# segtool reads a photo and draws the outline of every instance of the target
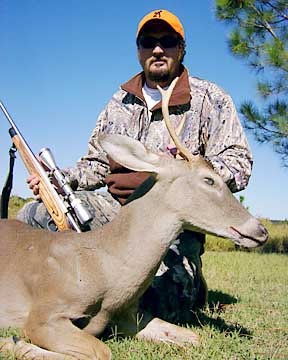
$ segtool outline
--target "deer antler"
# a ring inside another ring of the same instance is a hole
[[[171,139],[170,143],[167,145],[167,149],[174,155],[175,155],[175,158],[177,158],[181,157],[178,152],[178,150],[176,146],[175,145],[174,141]],[[175,130],[176,136],[179,137],[183,129],[184,125],[186,121],[186,113],[185,113],[181,120],[179,125],[178,126]],[[174,153],[176,149],[177,151],[176,155]]]
[[[162,96],[162,112],[165,123],[171,138],[175,144],[175,145],[179,152],[179,155],[183,158],[188,161],[193,161],[193,156],[181,143],[170,121],[169,112],[169,101],[174,88],[177,82],[178,78],[177,76],[171,83],[168,89],[166,90],[162,89],[158,84],[157,87],[160,92]],[[184,125],[184,123],[186,119],[186,114],[184,114],[184,116],[177,130],[179,135]]]

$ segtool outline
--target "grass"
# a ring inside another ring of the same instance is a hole
[[[255,252],[224,252],[208,251],[203,255],[204,272],[209,288],[209,308],[195,313],[195,323],[188,325],[200,336],[201,344],[198,348],[192,347],[181,348],[164,344],[160,345],[131,339],[119,340],[113,338],[106,342],[112,350],[113,358],[117,360],[201,360],[211,359],[216,360],[257,360],[288,359],[288,281],[287,276],[288,256],[280,254],[263,254]]]
[[[195,314],[196,321],[191,327],[201,338],[201,347],[181,349],[166,345],[156,345],[141,343],[131,340],[127,340],[120,342],[113,340],[109,343],[115,358],[120,360],[153,359],[186,359],[246,360],[251,359],[263,360],[274,359],[288,359],[288,301],[287,294],[288,286],[287,273],[288,259],[286,255],[237,252],[207,252],[204,256],[204,271],[209,287],[209,307],[204,311],[200,311]]]
[[[231,241],[208,235],[206,243],[206,252],[203,257],[204,273],[208,283],[209,291],[209,306],[204,310],[195,312],[195,323],[187,325],[201,337],[201,344],[198,348],[188,347],[184,349],[169,345],[148,343],[130,339],[118,340],[113,338],[107,342],[113,353],[113,358],[117,360],[199,360],[213,359],[218,360],[261,360],[288,359],[288,280],[287,276],[288,262],[288,249],[288,221],[274,222],[263,219],[263,224],[267,227],[269,234],[269,240],[264,246],[250,252],[242,251],[235,251],[235,246]],[[13,218],[27,200],[12,195],[9,206],[9,217]],[[18,335],[15,329],[0,331],[0,336]],[[9,358],[0,355],[0,360],[14,360],[13,356]]]

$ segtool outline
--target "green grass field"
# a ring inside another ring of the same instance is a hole
[[[121,340],[112,339],[107,342],[116,360],[158,360],[162,359],[173,360],[207,359],[224,360],[249,360],[288,359],[288,279],[287,275],[288,263],[288,255],[274,254],[263,254],[255,252],[217,252],[207,251],[203,257],[204,271],[209,287],[209,307],[203,311],[195,312],[195,322],[188,325],[200,336],[201,344],[198,348],[192,347],[180,348],[166,344],[158,345],[131,339]],[[1,334],[7,336],[10,332],[6,332]],[[0,359],[8,359],[8,357],[0,357]]]

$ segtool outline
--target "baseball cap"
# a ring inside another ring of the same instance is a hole
[[[177,16],[167,10],[162,9],[164,10],[155,10],[149,13],[145,16],[142,19],[139,23],[136,36],[137,39],[139,35],[144,26],[150,21],[155,20],[160,20],[165,22],[173,28],[175,32],[177,32],[182,38],[184,41],[184,29],[180,21]]]

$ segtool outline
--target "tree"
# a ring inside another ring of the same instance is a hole
[[[245,127],[253,131],[256,138],[259,142],[268,142],[272,144],[276,152],[280,154],[284,166],[288,167],[288,54],[287,50],[288,34],[288,0],[271,1],[257,0],[216,0],[216,15],[218,19],[232,26],[228,42],[229,48],[233,55],[246,60],[251,68],[255,71],[258,77],[257,89],[260,99],[257,105],[251,100],[246,101],[240,105],[240,112],[243,117]]]

